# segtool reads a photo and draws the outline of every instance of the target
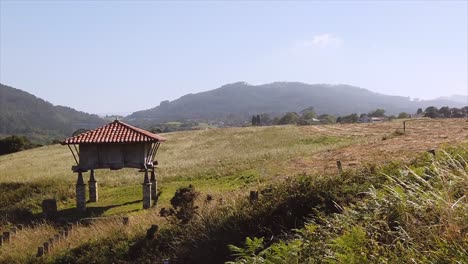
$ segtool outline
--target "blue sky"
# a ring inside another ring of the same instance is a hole
[[[154,107],[164,100],[173,100],[185,94],[210,90],[227,83],[243,81],[253,84],[261,84],[279,81],[297,81],[311,83],[351,84],[382,93],[428,99],[451,94],[468,94],[468,1],[387,1],[365,1],[229,2],[88,1],[0,1],[0,82],[29,92],[54,104],[67,105],[83,111],[95,113],[118,112],[130,112]]]

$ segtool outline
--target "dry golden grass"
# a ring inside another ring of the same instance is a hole
[[[165,134],[169,141],[162,145],[157,156],[160,166],[158,170],[159,186],[163,192],[159,207],[167,205],[176,188],[193,183],[201,193],[201,200],[207,193],[214,194],[216,200],[222,198],[225,204],[235,203],[237,198],[244,197],[249,190],[264,186],[287,175],[293,176],[299,173],[336,173],[336,160],[342,160],[345,168],[369,162],[384,162],[388,160],[409,159],[416,153],[445,144],[468,140],[468,123],[463,119],[430,122],[426,121],[409,123],[406,135],[382,139],[402,127],[402,123],[362,124],[309,126],[287,126],[232,128],[179,132]],[[132,201],[141,196],[141,186],[142,174],[133,169],[124,169],[118,171],[102,170],[96,171],[101,188],[100,192],[102,199],[95,206],[116,206],[103,214],[109,216],[123,213],[132,215],[130,226],[123,226],[120,218],[115,218],[100,220],[89,226],[80,226],[68,240],[57,247],[53,254],[65,249],[75,247],[86,241],[104,238],[118,231],[128,232],[129,236],[140,236],[153,222],[162,225],[166,222],[157,215],[157,210],[142,211],[140,203],[124,206],[118,206]],[[53,145],[0,157],[0,183],[15,182],[29,183],[53,179],[59,184],[74,184],[77,176],[70,171],[74,161],[66,146]],[[12,243],[0,248],[0,263],[11,259],[22,260],[35,254],[38,246],[58,231],[51,226],[44,223],[33,228],[28,228],[19,234]],[[60,209],[74,207],[73,199],[67,204],[60,204]]]
[[[252,161],[268,159],[277,159],[310,154],[325,149],[342,146],[349,142],[348,138],[334,142],[318,142],[314,144],[304,144],[300,141],[318,137],[317,133],[309,131],[306,127],[290,126],[277,126],[275,127],[261,127],[231,128],[178,132],[165,134],[169,140],[161,146],[157,156],[160,165],[159,169],[160,179],[177,176],[195,176],[209,169],[220,167],[226,168],[222,163],[233,163],[235,167]],[[52,145],[0,157],[0,182],[28,182],[47,179],[58,179],[72,182],[76,181],[76,175],[71,172],[71,167],[74,163],[73,157],[66,146]],[[141,181],[142,174],[133,169],[124,169],[119,171],[101,170],[96,172],[101,184],[111,186],[124,185]]]

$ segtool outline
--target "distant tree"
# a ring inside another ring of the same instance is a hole
[[[401,112],[398,116],[399,119],[402,119],[409,118],[409,114],[408,114],[405,112]]]
[[[72,136],[76,136],[78,135],[86,132],[89,131],[89,130],[81,128],[76,130],[72,133]]]
[[[466,106],[461,109],[464,114],[467,115],[468,115],[468,106]]]
[[[316,113],[312,111],[307,111],[309,112],[303,112],[302,114],[302,118],[306,120],[310,120],[314,118],[316,118]]]
[[[451,118],[452,114],[452,109],[447,106],[443,106],[445,107],[441,107],[438,112],[439,116],[440,117],[447,118]]]
[[[269,115],[270,114],[264,113],[263,112],[260,116],[260,124],[265,125],[270,125],[272,121]]]
[[[301,114],[303,119],[308,120],[315,118],[317,117],[315,116],[317,116],[315,112],[314,107],[311,106],[311,107],[306,108],[301,111],[300,114]]]
[[[369,113],[368,116],[371,117],[384,117],[385,115],[385,110],[383,109],[377,109],[374,111]]]
[[[323,114],[318,117],[319,120],[320,118],[321,122],[325,123],[330,124],[337,122],[337,118],[335,116],[327,114]]]
[[[341,117],[341,123],[354,123],[358,122],[359,118],[359,117],[356,113],[352,113],[354,114],[351,114],[347,116]]]
[[[255,115],[253,115],[251,120],[251,124],[252,126],[256,126],[257,124],[257,120]]]
[[[424,116],[426,117],[435,118],[439,117],[438,109],[437,108],[433,106],[430,106],[426,108],[424,112]]]
[[[160,133],[164,132],[163,131],[161,128],[157,127],[154,127],[149,130],[150,132],[155,134]]]
[[[261,120],[260,115],[256,115],[256,125],[259,126],[261,125]]]
[[[342,123],[342,117],[340,116],[339,115],[336,119],[336,123]]]
[[[417,115],[419,115],[423,114],[423,112],[422,108],[418,108],[417,111]]]
[[[465,117],[465,112],[464,114],[463,108],[453,108],[452,111],[452,116],[450,117],[457,118],[461,118]]]
[[[282,125],[291,124],[297,124],[299,120],[299,115],[297,113],[293,112],[288,112],[279,120],[278,124]]]
[[[0,155],[8,154],[35,147],[37,146],[33,144],[25,137],[23,136],[19,136],[14,135],[10,136],[0,140]]]
[[[169,126],[165,126],[167,127],[164,127],[163,132],[164,133],[174,132],[175,130]]]
[[[272,121],[272,124],[277,125],[279,125],[280,117],[274,117]]]

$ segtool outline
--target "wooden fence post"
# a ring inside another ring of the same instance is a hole
[[[250,191],[250,196],[249,198],[251,203],[253,203],[257,201],[258,199],[258,191]]]
[[[43,245],[44,254],[48,254],[50,249],[49,244],[49,242],[44,242]]]
[[[339,174],[342,174],[343,173],[342,164],[340,160],[337,160],[336,162]]]
[[[49,240],[49,250],[53,250],[52,249],[54,246],[54,238],[49,238],[48,242]]]
[[[11,242],[10,241],[10,232],[6,231],[7,232],[3,232],[3,238],[5,243]]]
[[[58,234],[54,234],[54,239],[55,243],[59,243],[61,239],[61,236]]]
[[[38,247],[38,249],[36,257],[42,257],[44,254],[44,247]]]

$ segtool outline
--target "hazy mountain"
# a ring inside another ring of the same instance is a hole
[[[434,100],[442,100],[451,101],[463,104],[468,105],[468,96],[464,95],[454,95],[450,96],[440,97]]]
[[[242,82],[225,85],[215,90],[193,94],[189,94],[171,102],[165,101],[158,106],[148,110],[136,112],[126,117],[127,121],[137,124],[146,124],[154,122],[162,122],[185,119],[196,119],[207,120],[220,118],[230,115],[249,117],[253,114],[267,113],[274,114],[281,114],[287,112],[297,112],[308,107],[313,106],[318,113],[326,113],[340,115],[354,113],[366,113],[377,108],[384,108],[388,113],[395,114],[403,111],[414,114],[419,106],[423,108],[433,105],[438,107],[445,106],[462,106],[462,104],[444,99],[421,101],[413,101],[408,97],[383,95],[361,88],[347,85],[307,84],[295,82],[279,82],[255,86]]]
[[[165,101],[158,106],[149,110],[139,111],[124,118],[129,122],[145,127],[156,123],[179,120],[211,120],[222,119],[228,116],[247,121],[253,114],[268,113],[274,115],[280,115],[286,112],[298,112],[311,106],[319,113],[328,113],[338,115],[354,113],[366,113],[377,108],[382,108],[392,115],[404,111],[412,114],[420,107],[425,108],[432,105],[437,107],[446,106],[460,107],[467,104],[454,102],[452,97],[442,98],[426,101],[412,101],[407,97],[383,95],[364,89],[347,85],[334,85],[318,84],[312,85],[294,82],[280,82],[255,86],[239,82],[226,85],[214,90],[193,94],[189,94],[171,102]],[[0,84],[0,137],[13,134],[24,135],[37,142],[45,142],[68,136],[77,129],[82,128],[91,129],[108,122],[100,117],[63,106],[55,106],[48,102],[24,91],[15,88]]]
[[[71,108],[63,106],[55,106],[48,102],[24,91],[15,88],[0,84],[0,135],[24,135],[38,142],[46,142],[58,138],[63,138],[70,135],[74,131],[79,128],[93,128],[106,122],[97,116],[75,110]]]

